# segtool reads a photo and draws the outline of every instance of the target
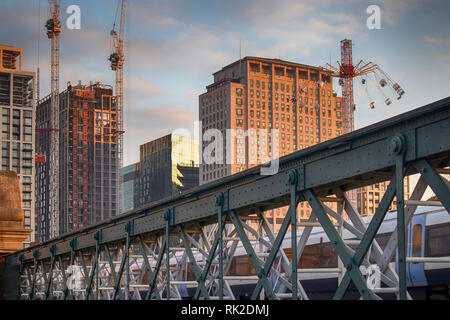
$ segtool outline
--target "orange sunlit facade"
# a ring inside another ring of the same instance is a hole
[[[37,126],[40,131],[37,141],[37,147],[39,154],[46,155],[48,160],[50,149],[49,130],[59,130],[60,154],[59,158],[60,172],[59,176],[60,192],[60,201],[59,234],[69,232],[117,215],[119,208],[118,193],[119,173],[117,135],[117,112],[116,99],[112,94],[112,88],[98,84],[69,86],[66,90],[60,93],[60,128],[49,128],[50,120],[50,97],[44,98],[37,108]],[[48,213],[49,190],[48,186],[49,172],[49,162],[36,164],[38,173],[37,184],[37,194],[38,200],[37,207],[39,224],[37,230],[39,241],[45,241],[50,237],[52,228]]]
[[[218,129],[225,139],[228,129],[235,130],[236,134],[231,135],[232,139],[223,143],[223,154],[229,153],[232,159],[231,163],[209,164],[202,163],[200,167],[200,185],[225,176],[239,172],[260,164],[272,156],[277,158],[344,134],[344,119],[342,99],[333,90],[332,79],[329,72],[321,68],[274,59],[254,57],[246,57],[225,67],[214,74],[214,83],[207,87],[207,92],[199,96],[199,116],[202,123],[203,135],[209,129]],[[277,232],[286,213],[287,207],[267,212],[267,218]],[[312,211],[308,205],[301,203],[298,210],[299,220],[307,219]],[[278,145],[278,152],[274,152],[272,146]],[[208,144],[203,143],[203,151]],[[274,129],[272,137],[270,129]],[[265,142],[262,136],[266,135]],[[243,134],[238,134],[241,129]]]

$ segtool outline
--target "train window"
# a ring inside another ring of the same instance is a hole
[[[234,273],[233,275],[243,276],[246,275],[253,275],[257,274],[248,256],[241,256],[235,258]]]
[[[416,224],[413,228],[412,250],[412,256],[414,257],[418,257],[422,256],[422,225],[420,224]]]
[[[310,245],[305,247],[298,265],[301,268],[324,268],[337,267],[337,256],[335,251],[332,245],[328,243],[323,243],[321,244]]]
[[[429,227],[427,231],[427,256],[433,257],[434,256],[450,256],[450,223],[447,224]]]

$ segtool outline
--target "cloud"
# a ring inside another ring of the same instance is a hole
[[[445,38],[438,36],[433,36],[425,35],[423,38],[424,41],[429,44],[434,45],[449,45],[450,43],[450,38]]]
[[[124,128],[125,132],[125,165],[139,160],[139,147],[140,145],[170,133],[177,129],[182,128],[192,132],[193,131],[194,121],[198,118],[195,114],[179,107],[171,105],[160,105],[152,107],[138,108],[131,106],[127,115]]]
[[[143,77],[135,76],[129,76],[124,79],[125,97],[128,101],[128,103],[137,106],[150,100],[158,97],[166,93],[160,88],[148,79]]]
[[[334,3],[329,1],[306,1],[302,2],[284,1],[279,2],[267,1],[252,1],[247,2],[240,15],[250,23],[250,29],[254,32],[250,37],[253,41],[247,41],[245,50],[256,53],[251,55],[286,58],[293,56],[307,58],[311,57],[312,52],[321,47],[334,44],[343,37],[353,36],[365,28],[365,20],[358,16],[347,12],[338,7],[334,7]]]
[[[150,26],[160,28],[172,28],[180,26],[182,23],[172,16],[178,11],[174,8],[173,4],[167,1],[154,1],[142,3],[131,1],[130,2],[127,9],[127,15],[129,20],[134,26],[141,27],[143,26],[147,28]]]
[[[375,4],[380,5],[381,11],[381,19],[382,23],[387,22],[390,26],[397,24],[399,17],[410,11],[417,9],[418,6],[422,5],[427,1],[421,0],[405,0],[401,1],[383,0],[376,0],[372,3]]]
[[[213,34],[204,28],[194,26],[183,30],[177,36],[167,39],[148,37],[128,37],[125,41],[125,49],[128,56],[128,63],[131,68],[138,68],[158,69],[177,68],[188,69],[195,74],[203,73],[224,64],[230,60],[231,56],[222,49],[223,41],[219,36]]]

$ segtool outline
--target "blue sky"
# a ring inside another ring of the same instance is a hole
[[[212,73],[239,58],[239,40],[242,44],[242,56],[248,55],[282,59],[306,64],[323,66],[331,60],[334,65],[340,58],[339,41],[345,38],[353,39],[353,59],[355,64],[361,59],[379,64],[407,92],[399,102],[392,95],[393,104],[388,107],[374,85],[368,93],[378,106],[374,111],[369,108],[370,100],[359,81],[355,81],[355,100],[357,107],[355,115],[356,129],[448,96],[450,85],[450,2],[445,0],[437,1],[404,0],[390,1],[329,0],[279,1],[268,0],[150,1],[129,0],[125,36],[125,165],[138,161],[139,145],[178,128],[192,129],[198,110],[198,97],[212,81]],[[60,88],[64,88],[68,80],[73,83],[95,81],[114,85],[114,76],[106,59],[109,54],[109,32],[113,24],[117,0],[62,1],[62,21],[67,19],[66,8],[74,3],[81,8],[81,30],[68,30],[64,25],[61,36]],[[41,74],[41,98],[49,93],[50,45],[43,26],[46,19],[47,1],[40,1],[41,13],[39,18],[39,0],[2,0],[0,4],[0,43],[24,48],[24,68],[35,71],[38,65],[38,45]],[[381,30],[369,30],[366,26],[366,9],[371,3],[381,7]],[[334,89],[340,94],[337,82]]]

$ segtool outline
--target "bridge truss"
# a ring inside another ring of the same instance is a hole
[[[162,200],[117,217],[9,255],[6,266],[6,297],[10,299],[181,299],[187,287],[192,289],[194,299],[238,299],[238,295],[233,289],[233,283],[245,281],[255,284],[251,299],[309,299],[299,274],[324,272],[337,274],[339,281],[333,299],[343,299],[352,285],[363,299],[381,299],[385,293],[395,294],[398,299],[410,299],[406,285],[406,264],[414,261],[406,255],[406,228],[429,185],[441,203],[450,213],[450,186],[440,174],[450,165],[450,97],[433,103],[284,157],[280,159],[280,169],[276,175],[262,176],[258,167],[197,188],[173,198]],[[313,226],[322,226],[339,259],[338,268],[301,269],[297,266]],[[388,180],[390,183],[369,224],[365,224],[357,211],[346,196],[348,190]],[[374,238],[395,197],[397,206],[397,225],[383,251]],[[256,273],[242,276],[229,275],[229,271],[238,246],[242,246]],[[261,212],[288,205],[289,209],[278,234],[274,234],[269,223]],[[361,267],[375,264],[380,268],[382,286],[376,288],[368,287],[365,276],[361,272]],[[420,178],[409,199],[404,199],[403,188],[404,176],[420,173]],[[308,202],[313,212],[308,221],[298,222],[296,207],[303,201]],[[357,246],[354,250],[343,237],[344,231],[356,237]],[[290,234],[291,254],[287,255],[282,241]],[[78,268],[81,280],[73,285],[73,268]],[[398,254],[398,272],[390,262]]]

